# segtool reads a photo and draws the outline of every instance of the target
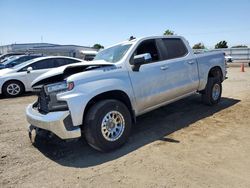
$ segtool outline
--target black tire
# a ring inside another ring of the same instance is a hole
[[[202,93],[202,101],[206,104],[210,106],[217,104],[218,104],[221,98],[222,90],[222,85],[219,77],[212,77],[208,78],[208,81],[205,89]],[[215,87],[219,88],[219,95],[218,93],[217,97],[213,97],[213,88]]]
[[[5,96],[8,97],[17,97],[24,93],[25,89],[22,83],[18,81],[12,80],[14,81],[9,81],[4,84],[3,87],[2,91]],[[12,85],[19,88],[15,94],[13,91],[12,94],[8,88]]]
[[[130,134],[132,123],[131,119],[131,115],[126,105],[121,102],[117,100],[112,100],[108,99],[96,103],[89,109],[87,113],[83,124],[85,137],[89,145],[98,150],[103,152],[107,152],[118,148],[122,146],[127,140]],[[112,112],[113,111],[119,112],[122,116],[124,121],[124,128],[119,135],[121,136],[116,140],[112,141],[106,139],[102,132],[102,123],[104,118],[107,114]]]

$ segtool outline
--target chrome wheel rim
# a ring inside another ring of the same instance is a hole
[[[215,84],[213,87],[212,92],[212,96],[213,100],[218,100],[218,99],[220,95],[221,89],[220,90],[220,85],[219,84]]]
[[[109,141],[115,141],[121,137],[124,131],[125,125],[125,121],[122,114],[120,112],[116,111],[110,111],[112,112],[108,112],[104,117],[102,121],[101,131],[104,138]]]
[[[18,84],[12,83],[13,84],[9,84],[7,87],[7,90],[8,94],[13,95],[14,96],[19,94],[21,90],[20,86]]]

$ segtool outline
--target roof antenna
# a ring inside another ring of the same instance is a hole
[[[129,41],[136,39],[136,37],[132,36],[130,36]]]

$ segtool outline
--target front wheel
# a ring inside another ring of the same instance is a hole
[[[211,106],[219,103],[220,99],[221,99],[222,89],[222,85],[220,79],[216,77],[211,77],[209,78],[208,79],[207,85],[206,87],[202,94],[202,99],[204,103]]]
[[[132,124],[130,112],[129,111],[125,104],[117,100],[104,100],[99,102],[98,102],[91,107],[87,113],[83,126],[84,126],[84,131],[85,137],[88,143],[94,148],[101,151],[105,152],[113,150],[118,148],[126,142],[129,136]]]
[[[3,86],[3,94],[7,97],[16,97],[21,95],[24,91],[24,87],[21,82],[17,81],[10,81],[6,82]]]

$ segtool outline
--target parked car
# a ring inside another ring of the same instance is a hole
[[[39,57],[25,62],[15,66],[11,68],[7,68],[0,70],[0,95],[2,92],[5,96],[10,97],[15,97],[20,95],[26,91],[33,91],[32,87],[31,86],[32,81],[44,73],[54,68],[74,63],[81,62],[81,60],[79,59],[69,57],[59,56],[49,56],[45,57]]]
[[[22,55],[18,56],[10,56],[13,57],[8,60],[0,64],[0,69],[9,68],[13,67],[29,60],[37,58],[43,56],[41,55]]]
[[[26,110],[27,121],[30,123],[29,132],[30,138],[37,130],[46,130],[51,132],[63,139],[70,139],[84,136],[89,144],[96,149],[103,151],[109,151],[117,148],[124,144],[128,138],[132,128],[132,124],[136,122],[136,117],[157,108],[196,93],[200,93],[204,102],[209,105],[214,105],[220,102],[222,89],[222,83],[225,78],[226,70],[223,52],[213,52],[195,55],[187,42],[183,37],[171,36],[160,36],[158,37],[149,37],[137,39],[133,39],[118,44],[99,52],[93,61],[85,64],[78,64],[61,67],[52,71],[47,72],[39,77],[32,83],[33,87],[37,87],[41,88],[38,99],[35,103],[29,105]]]
[[[14,53],[10,53],[4,54],[0,56],[0,63],[4,62],[4,60],[8,58],[8,57],[20,55],[24,55],[24,53],[18,52]]]

